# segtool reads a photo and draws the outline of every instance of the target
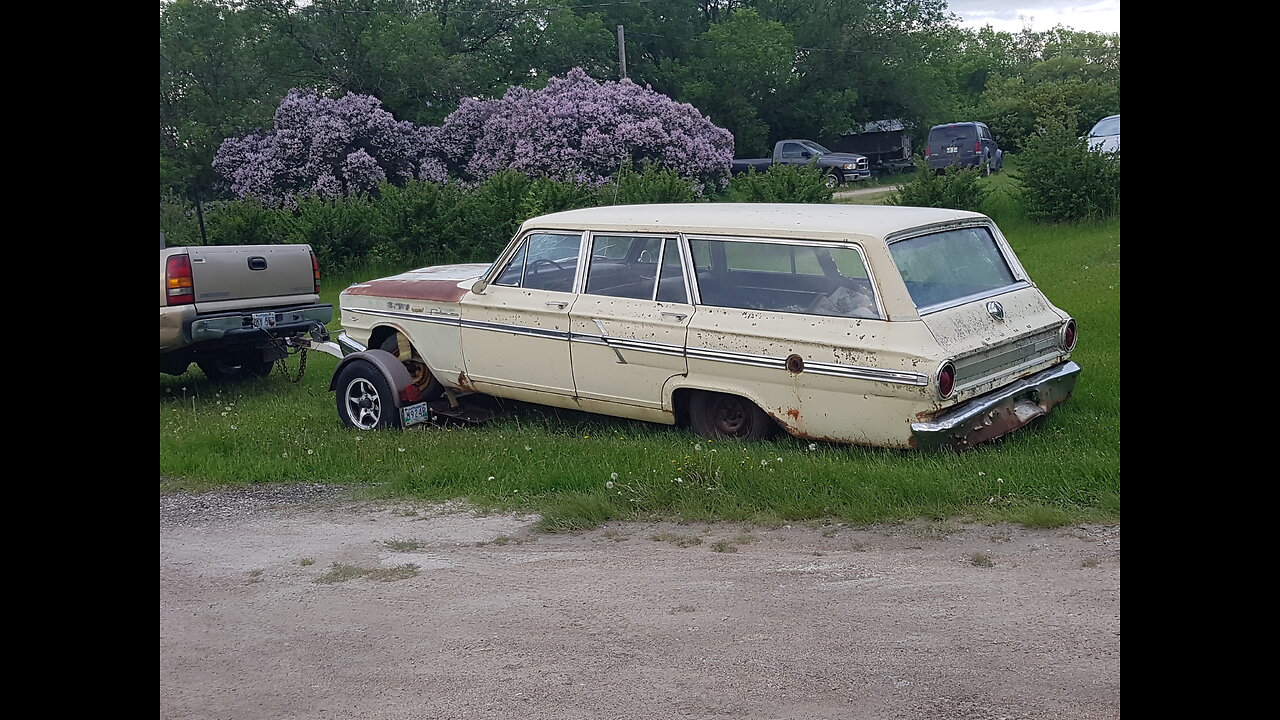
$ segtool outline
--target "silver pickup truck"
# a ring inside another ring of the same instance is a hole
[[[175,375],[185,373],[193,361],[212,381],[267,375],[276,361],[287,356],[290,347],[329,339],[324,325],[333,319],[332,304],[319,304],[320,272],[316,257],[309,245],[204,246],[164,248],[162,239],[160,262],[160,372]]]

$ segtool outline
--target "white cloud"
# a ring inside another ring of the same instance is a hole
[[[1036,32],[1047,30],[1059,24],[1072,29],[1081,31],[1115,33],[1120,32],[1120,0],[1099,0],[1077,4],[1062,0],[949,0],[949,10],[960,17],[962,26],[976,29],[988,25],[999,31],[1017,33],[1027,24]]]

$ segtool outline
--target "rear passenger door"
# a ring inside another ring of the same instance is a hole
[[[695,309],[690,301],[683,249],[675,235],[615,234],[592,234],[584,291],[578,297],[570,312],[571,346],[574,379],[579,398],[653,408],[663,408],[663,387],[670,378],[687,372],[684,352],[687,329]]]

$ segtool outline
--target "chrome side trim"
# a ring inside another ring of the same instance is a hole
[[[432,313],[408,313],[366,308],[346,308],[344,312],[364,313],[381,317],[439,324],[458,326],[462,321],[456,316],[451,316]]]
[[[555,339],[607,347],[616,350],[631,350],[671,356],[782,370],[786,370],[786,358],[705,348],[688,347],[609,335],[598,335],[488,322],[377,310],[349,309],[355,312],[365,312],[381,316],[447,325],[458,325],[467,328],[549,339]],[[805,362],[805,371],[820,375],[914,386],[926,386],[929,379],[923,374],[835,363]]]

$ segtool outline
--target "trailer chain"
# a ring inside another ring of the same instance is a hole
[[[290,353],[290,345],[282,341],[278,338],[272,335],[264,329],[263,331],[278,348],[283,352],[284,356],[277,359],[275,364],[279,369],[282,376],[291,383],[298,383],[302,378],[306,369],[308,348],[302,347],[297,350],[300,357],[299,367],[296,376],[289,373],[287,365],[287,360]]]

